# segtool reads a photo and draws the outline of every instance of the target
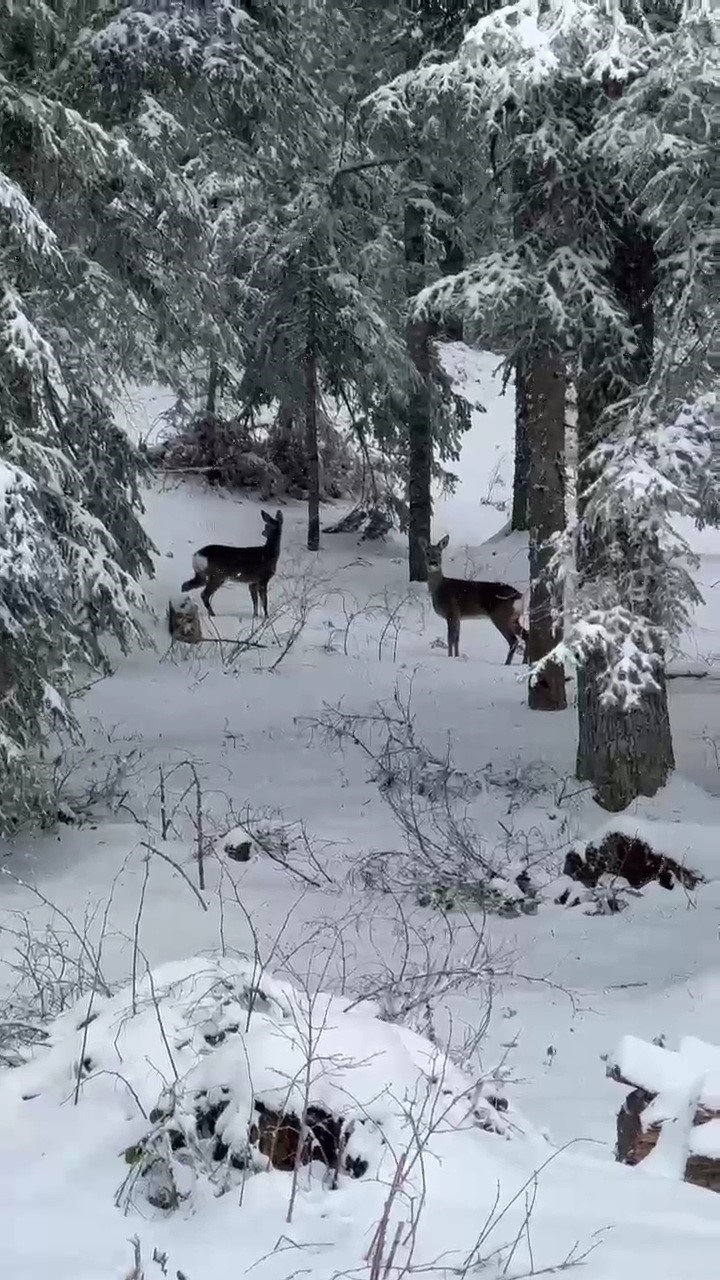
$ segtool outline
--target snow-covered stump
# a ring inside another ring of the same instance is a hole
[[[691,1037],[684,1037],[677,1052],[629,1036],[622,1040],[615,1055],[609,1059],[607,1069],[609,1077],[631,1089],[617,1117],[616,1160],[631,1165],[642,1164],[647,1172],[659,1176],[680,1179],[709,1190],[720,1192],[720,1048]]]
[[[183,597],[179,602],[169,601],[167,613],[168,630],[173,643],[178,642],[190,644],[197,644],[202,642],[203,638],[199,610],[197,605],[187,597]]]

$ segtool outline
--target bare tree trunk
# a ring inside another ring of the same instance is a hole
[[[530,534],[529,541],[530,595],[528,657],[531,664],[545,657],[562,637],[561,604],[549,571],[552,550],[550,538],[565,528],[564,471],[565,402],[566,376],[563,361],[550,351],[538,351],[533,360],[525,361],[519,377],[523,382],[522,394],[526,410],[528,449],[527,516]],[[538,710],[563,710],[567,706],[564,667],[552,661],[529,685],[529,707]]]
[[[675,765],[664,673],[660,678],[660,690],[645,696],[641,707],[631,711],[602,701],[598,695],[603,666],[602,658],[593,657],[583,665],[578,678],[578,709],[579,725],[576,775],[578,779],[593,784],[595,801],[608,812],[620,812],[639,796],[654,796],[665,784]]]
[[[212,359],[210,365],[206,401],[206,413],[214,415],[216,412],[217,394],[219,379],[219,367],[216,360]]]
[[[304,407],[306,434],[306,455],[308,486],[308,531],[307,546],[310,551],[319,551],[320,539],[320,477],[318,435],[318,393],[316,357],[313,342],[309,341],[304,358],[304,373],[305,403]]]
[[[452,185],[438,181],[434,184],[438,203],[441,207],[447,220],[440,228],[439,237],[443,246],[443,256],[438,265],[441,276],[457,275],[465,269],[465,254],[460,232],[462,215],[462,185],[459,179]],[[436,329],[437,335],[449,341],[462,341],[464,334],[463,318],[461,314],[446,314],[438,321]]]
[[[527,531],[527,511],[529,456],[526,384],[522,369],[522,361],[519,357],[515,366],[515,447],[511,531]]]
[[[597,803],[612,813],[624,809],[638,796],[653,796],[666,782],[675,765],[662,653],[657,653],[660,660],[659,689],[646,691],[639,706],[631,710],[602,698],[603,656],[592,657],[578,674],[578,746],[576,770],[578,779],[592,783]],[[641,226],[625,224],[616,236],[615,286],[636,334],[638,348],[631,365],[620,372],[640,385],[647,379],[652,365],[654,334],[653,296],[656,280],[656,258],[652,238]],[[602,434],[602,415],[607,406],[626,394],[627,382],[590,371],[578,382],[578,443],[581,480],[578,486],[578,512],[581,518],[584,504],[583,490],[589,481],[585,461]],[[624,559],[632,557],[632,541],[626,529],[618,525],[608,530],[603,540],[586,540],[579,569],[584,584],[613,575],[610,558],[620,544],[625,546]],[[644,611],[654,621],[654,602],[649,597]]]
[[[409,581],[427,581],[426,559],[422,547],[422,540],[430,541],[432,508],[431,490],[433,450],[430,380],[430,328],[426,321],[410,320],[407,329],[408,351],[417,375],[408,402],[408,505]],[[424,212],[419,205],[408,202],[405,211],[404,241],[408,298],[413,298],[423,286],[425,270],[425,229]]]

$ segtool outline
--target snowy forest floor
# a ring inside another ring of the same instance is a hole
[[[38,938],[48,926],[71,955],[72,924],[102,947],[102,971],[111,984],[128,981],[135,954],[151,967],[222,949],[270,957],[270,968],[338,994],[376,996],[386,1007],[408,990],[398,975],[442,967],[446,956],[474,957],[478,980],[437,985],[418,1001],[412,1026],[457,1046],[484,1027],[479,1053],[485,1076],[497,1076],[529,1128],[508,1141],[486,1135],[444,1135],[426,1179],[423,1226],[410,1268],[387,1273],[437,1278],[461,1272],[443,1255],[471,1247],[491,1209],[517,1197],[533,1229],[502,1267],[492,1253],[520,1230],[498,1222],[482,1275],[525,1276],[562,1263],[576,1244],[588,1280],[710,1278],[720,1243],[717,1200],[707,1193],[613,1164],[615,1118],[624,1090],[606,1079],[602,1057],[626,1033],[675,1043],[690,1033],[717,1043],[720,1023],[720,534],[691,532],[705,601],[676,659],[669,693],[678,772],[664,793],[623,815],[620,824],[703,874],[708,882],[693,894],[651,886],[611,916],[555,904],[566,853],[614,824],[573,780],[576,710],[549,715],[528,712],[522,667],[504,668],[505,643],[488,623],[463,624],[460,660],[450,661],[424,586],[408,586],[403,539],[359,545],[353,535],[324,535],[319,556],[304,550],[305,508],[287,504],[279,571],[269,590],[272,625],[252,631],[249,592],[241,586],[221,590],[205,646],[169,649],[164,609],[190,571],[191,552],[207,542],[259,542],[259,503],[170,478],[154,482],[147,495],[147,525],[158,549],[156,578],[148,586],[155,646],[118,660],[115,675],[92,686],[80,709],[85,740],[60,762],[68,804],[88,808],[88,824],[10,843],[5,851],[0,949],[7,985],[15,984],[25,918]],[[131,1271],[130,1236],[140,1238],[147,1279],[163,1274],[151,1255],[158,1248],[190,1280],[234,1280],[251,1269],[256,1280],[359,1275],[388,1187],[363,1180],[329,1194],[308,1174],[291,1226],[285,1225],[288,1174],[263,1174],[240,1208],[233,1193],[168,1218],[120,1214],[112,1195],[124,1176],[120,1152],[139,1136],[122,1084],[108,1078],[101,1102],[43,1097],[25,1102],[8,1080],[22,1070],[3,1073],[0,1204],[5,1271],[16,1280],[123,1280]],[[488,411],[476,414],[460,460],[458,492],[436,502],[435,535],[450,533],[446,572],[528,585],[523,538],[503,535],[512,478],[513,401],[492,378],[496,359],[455,347],[447,363]],[[474,908],[445,915],[422,897],[439,883],[459,827],[496,868],[498,882],[526,865],[541,889],[537,912],[505,918]],[[423,855],[407,858],[407,839],[380,784],[389,780],[374,761],[388,732],[384,723],[345,722],[366,745],[329,738],[318,723],[339,709],[347,716],[377,715],[380,705],[401,718],[398,772],[410,764],[441,787],[422,807]],[[136,434],[149,428],[163,396],[149,392],[126,412]],[[232,862],[222,848],[225,834],[251,841],[251,861]],[[205,848],[205,910],[194,892],[198,837]],[[393,1057],[377,1064],[377,1089],[393,1085]],[[434,765],[449,749],[456,775]],[[325,509],[326,525],[342,511]]]

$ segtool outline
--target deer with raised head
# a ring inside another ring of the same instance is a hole
[[[201,598],[209,615],[214,616],[211,600],[218,589],[228,581],[246,583],[249,587],[253,605],[253,618],[258,617],[258,599],[262,602],[265,617],[268,617],[267,598],[267,587],[276,570],[279,556],[283,521],[283,514],[279,509],[274,517],[262,510],[261,514],[264,524],[265,545],[240,547],[234,547],[222,545],[207,545],[194,553],[192,561],[195,577],[182,584],[182,592],[203,588]]]
[[[421,544],[425,555],[428,574],[428,588],[435,612],[447,622],[448,657],[458,657],[461,619],[488,618],[503,636],[509,646],[505,665],[510,665],[516,649],[522,639],[527,661],[527,632],[521,623],[522,593],[513,587],[500,582],[476,581],[444,577],[442,567],[442,553],[450,541],[448,534],[432,546],[425,541]]]

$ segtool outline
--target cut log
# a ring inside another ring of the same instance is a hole
[[[682,1099],[689,1099],[692,1121],[687,1140],[687,1150],[683,1153],[684,1171],[681,1175],[685,1182],[720,1193],[720,1113],[718,1089],[720,1074],[711,1063],[710,1070],[701,1069],[697,1051],[700,1042],[683,1041],[679,1053],[672,1053],[657,1045],[646,1045],[647,1057],[643,1067],[640,1042],[630,1037],[623,1043],[632,1045],[638,1074],[655,1075],[663,1091],[656,1093],[628,1078],[627,1052],[619,1051],[618,1061],[608,1063],[608,1076],[631,1089],[617,1115],[615,1159],[632,1167],[640,1164],[655,1151],[665,1124],[679,1124]],[[715,1051],[710,1046],[702,1045],[707,1065]]]
[[[346,1158],[347,1127],[343,1121],[317,1106],[309,1106],[306,1114],[304,1130],[297,1115],[290,1113],[279,1113],[268,1108],[257,1099],[255,1103],[256,1120],[251,1126],[249,1136],[250,1144],[269,1160],[274,1168],[284,1171],[292,1171],[298,1163],[303,1166],[317,1159],[336,1175],[342,1170],[356,1178],[362,1176],[368,1167],[363,1160]]]

